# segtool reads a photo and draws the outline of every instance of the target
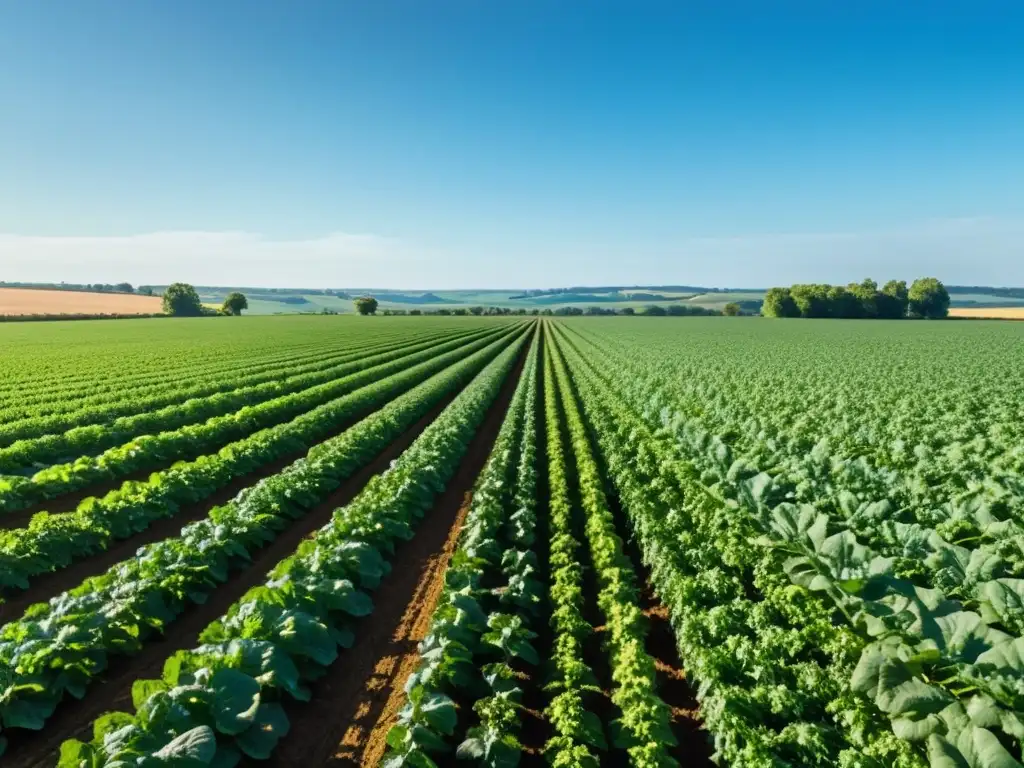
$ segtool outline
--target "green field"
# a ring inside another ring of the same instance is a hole
[[[620,318],[259,316],[255,317],[0,324],[0,749],[4,766],[188,766],[382,764],[534,765],[541,754],[556,765],[898,768],[1007,768],[1021,765],[1024,706],[1024,323],[998,322]]]

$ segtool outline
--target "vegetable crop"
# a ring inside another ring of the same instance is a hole
[[[14,360],[0,375],[0,611],[9,600],[0,629],[0,750],[14,767],[55,759],[61,768],[252,765],[264,760],[313,765],[359,749],[388,768],[429,768],[436,765],[673,768],[1024,768],[1024,326],[997,322],[862,323],[711,318],[452,318],[240,318],[230,323],[168,320],[143,333],[143,321],[123,321],[104,336],[89,328],[1,326]],[[135,535],[177,515],[175,536],[138,546]],[[51,501],[70,512],[28,514]],[[131,711],[96,713],[121,705],[131,686]],[[77,337],[94,346],[92,358],[69,341]],[[368,699],[344,697],[361,684]]]

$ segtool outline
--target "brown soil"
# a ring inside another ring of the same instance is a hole
[[[167,635],[148,640],[140,653],[131,658],[114,658],[105,677],[96,681],[83,700],[65,700],[41,732],[10,731],[5,734],[10,740],[3,764],[12,768],[40,768],[50,765],[62,742],[68,738],[91,739],[92,721],[103,713],[117,709],[131,711],[131,685],[137,679],[151,679],[160,677],[165,659],[177,651],[196,647],[200,633],[249,589],[263,582],[267,574],[285,557],[292,553],[303,539],[326,523],[335,509],[351,501],[373,476],[386,470],[390,465],[438,415],[454,395],[434,409],[365,467],[354,474],[326,499],[280,534],[263,549],[255,552],[251,565],[214,590],[205,604],[189,606],[170,626]]]
[[[524,749],[519,768],[542,768],[548,764],[543,755],[543,749],[554,733],[544,713],[552,695],[544,691],[546,668],[544,661],[552,657],[553,633],[549,623],[550,607],[547,597],[550,587],[550,519],[548,513],[550,498],[544,407],[543,368],[538,365],[535,422],[537,429],[537,533],[534,548],[538,557],[538,576],[544,584],[545,603],[543,613],[532,621],[530,627],[538,636],[533,643],[543,663],[530,671],[522,683],[523,694],[522,727],[518,737]],[[542,358],[545,340],[542,335],[538,353]]]
[[[959,308],[951,308],[949,311],[949,317],[968,318],[1012,319],[1019,320],[1024,320],[1024,307],[981,307]]]
[[[471,494],[467,493],[440,552],[428,557],[412,595],[390,639],[386,643],[386,654],[377,660],[362,695],[356,700],[354,715],[336,751],[332,763],[377,766],[386,752],[386,736],[405,703],[404,683],[419,665],[418,643],[424,639],[429,631],[431,618],[443,591],[445,572],[457,546],[459,535],[471,502]]]
[[[428,633],[430,618],[442,593],[446,569],[457,544],[463,518],[470,504],[473,486],[488,458],[502,424],[524,364],[526,355],[525,348],[471,442],[452,480],[422,520],[415,538],[398,546],[392,561],[396,566],[374,593],[375,610],[358,624],[355,642],[314,686],[311,702],[290,702],[285,705],[293,727],[270,762],[275,767],[308,766],[376,766],[386,751],[386,736],[404,702],[404,684],[418,664],[417,644]]]
[[[162,301],[160,297],[153,297],[125,294],[94,293],[69,291],[8,288],[0,288],[0,315],[48,315],[71,314],[153,314],[162,312]]]
[[[702,728],[699,706],[693,689],[682,666],[668,612],[655,595],[652,589],[647,589],[648,608],[644,611],[650,622],[646,650],[654,658],[657,669],[657,687],[662,699],[672,710],[672,730],[679,744],[671,752],[682,765],[712,767],[711,757],[713,752],[708,735]]]
[[[661,602],[651,583],[650,572],[644,562],[640,548],[607,470],[598,442],[591,426],[587,423],[589,440],[603,478],[608,507],[614,517],[616,529],[623,542],[623,551],[634,567],[637,584],[641,589],[640,599],[644,614],[650,620],[644,648],[655,661],[657,672],[657,691],[663,702],[672,710],[672,730],[679,744],[670,752],[680,764],[697,768],[714,768],[711,760],[712,750],[707,733],[702,730],[698,705],[693,687],[689,684],[679,655],[674,632],[667,609]],[[617,755],[604,762],[619,764],[621,756]],[[604,628],[599,626],[595,632],[602,632]],[[596,670],[602,683],[601,671]],[[587,652],[594,653],[593,646]]]

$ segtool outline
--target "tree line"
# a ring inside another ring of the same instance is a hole
[[[387,316],[405,315],[414,316],[424,315],[447,316],[505,316],[510,315],[527,316],[603,316],[608,315],[631,316],[635,315],[656,316],[736,315],[742,313],[738,304],[727,305],[724,312],[703,307],[674,304],[667,307],[656,305],[645,306],[638,312],[632,306],[618,309],[596,306],[590,306],[585,309],[579,307],[533,308],[529,310],[525,308],[489,307],[480,306],[428,309],[424,310],[384,309],[381,314]],[[355,309],[361,315],[375,315],[379,307],[378,299],[368,296],[355,299]]]
[[[889,280],[880,290],[875,280],[866,279],[860,283],[851,283],[846,286],[823,284],[798,284],[788,287],[775,287],[767,291],[762,307],[762,314],[767,317],[835,318],[862,319],[944,318],[948,315],[950,296],[944,285],[934,277],[916,279],[908,289],[906,281]]]
[[[165,314],[180,317],[194,317],[212,315],[227,315],[238,316],[249,306],[245,294],[236,291],[228,294],[219,310],[212,309],[204,306],[195,288],[191,284],[177,282],[169,285],[162,297],[162,304]]]

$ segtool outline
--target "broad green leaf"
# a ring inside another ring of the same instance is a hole
[[[2,720],[4,728],[22,728],[28,730],[40,730],[44,728],[46,721],[51,715],[56,705],[55,701],[48,699],[17,698],[2,707]]]
[[[152,695],[159,692],[165,692],[169,690],[169,686],[163,680],[135,680],[132,685],[132,701],[133,705],[136,709],[140,708],[147,699]]]
[[[242,733],[252,724],[260,704],[260,684],[253,678],[235,669],[218,669],[210,679],[209,686],[214,692],[213,711],[217,728],[220,732],[230,735]]]
[[[928,739],[927,747],[928,751],[929,768],[973,768],[953,745],[942,736],[937,734],[932,734]]]
[[[957,749],[966,760],[970,768],[1021,768],[1021,763],[1011,756],[992,732],[986,729],[971,726],[960,732],[956,740]]]
[[[323,666],[328,666],[334,662],[338,654],[337,645],[326,626],[307,613],[295,611],[284,616],[276,628],[278,636],[286,649],[292,653],[308,657]]]
[[[210,765],[214,759],[217,749],[216,738],[212,729],[207,726],[199,726],[180,735],[154,754],[153,757],[163,761],[174,768],[200,768]]]
[[[250,757],[261,760],[268,759],[280,740],[287,735],[290,728],[290,723],[282,707],[275,703],[265,703],[260,706],[250,727],[236,737],[236,742],[241,750]]]
[[[448,697],[441,694],[423,694],[415,705],[415,709],[417,716],[422,718],[431,728],[445,735],[451,735],[454,731],[457,721],[457,712],[453,701]]]
[[[103,757],[92,746],[74,739],[68,739],[61,746],[57,768],[103,768]]]

